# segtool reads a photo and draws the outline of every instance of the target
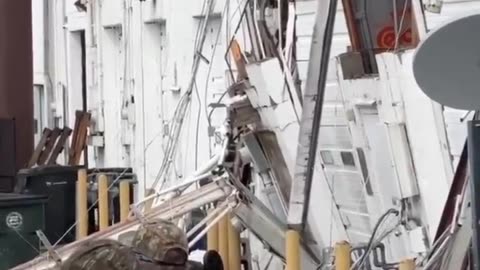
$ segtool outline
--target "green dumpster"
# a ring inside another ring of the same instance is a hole
[[[10,193],[0,193],[0,270],[5,270],[30,260],[39,255],[40,246],[40,242],[36,234],[36,230],[45,230],[45,204],[47,201],[48,196],[14,194]]]

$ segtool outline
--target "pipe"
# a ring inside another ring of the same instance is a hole
[[[350,270],[351,266],[351,258],[350,260],[351,247],[349,243],[345,241],[336,244],[335,249],[335,270]]]
[[[76,204],[76,217],[77,221],[76,234],[76,239],[79,240],[87,236],[88,234],[88,209],[87,196],[88,186],[87,177],[87,173],[86,169],[79,169],[77,175]]]
[[[225,270],[229,270],[229,252],[228,233],[228,229],[229,217],[226,215],[220,219],[218,226],[220,228],[218,229],[219,233],[218,239],[219,247],[219,253],[222,259],[224,267]]]
[[[98,204],[99,222],[99,228],[101,232],[109,227],[109,216],[108,195],[108,180],[106,176],[107,175],[102,174],[99,176],[98,183],[98,194],[99,200]]]
[[[152,198],[155,198],[162,195],[176,190],[180,188],[194,183],[207,177],[211,175],[209,172],[211,170],[216,166],[219,160],[220,155],[215,155],[207,162],[201,167],[194,172],[193,172],[191,177],[187,178],[187,180],[180,184],[176,186],[162,190],[162,191],[157,193],[153,193],[144,198],[136,203],[135,206],[137,206]]]
[[[128,219],[130,208],[130,182],[125,180],[120,182],[120,195],[119,193],[120,199],[120,221],[122,222]]]
[[[209,230],[216,225],[219,227],[219,231],[220,229],[220,224],[216,224],[219,223],[223,222],[222,221],[231,209],[231,206],[229,206],[223,211],[205,228],[193,239],[189,243],[189,248],[190,248],[198,242],[207,232]],[[220,238],[220,234],[219,232],[219,236]],[[218,241],[219,243],[220,245],[220,241]],[[224,263],[225,265],[225,260]]]
[[[187,178],[187,180],[180,184],[176,186],[162,190],[161,192],[157,192],[153,189],[148,189],[147,192],[148,195],[141,200],[135,203],[135,207],[137,207],[142,204],[146,204],[144,205],[150,204],[150,209],[156,198],[169,193],[172,192],[176,192],[181,193],[185,190],[192,184],[209,177],[213,175],[210,173],[205,173],[205,174],[194,176],[191,178]],[[183,190],[179,190],[182,189],[183,187]]]
[[[408,259],[401,261],[399,265],[399,270],[414,270],[415,268],[415,263],[413,259]]]
[[[292,230],[288,230],[286,233],[286,244],[285,248],[286,252],[286,270],[300,270],[301,268],[300,257],[300,235],[298,231]]]
[[[191,229],[189,230],[187,234],[187,238],[191,237],[196,231],[197,231],[205,224],[211,219],[216,216],[228,205],[228,201],[225,201],[220,205],[215,208],[217,209],[210,209],[208,215],[201,221],[197,224]]]
[[[241,270],[241,259],[240,238],[240,234],[238,230],[233,226],[231,219],[229,219],[228,222],[228,254],[229,270]]]

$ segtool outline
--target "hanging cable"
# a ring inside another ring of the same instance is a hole
[[[396,51],[398,47],[398,43],[400,34],[402,32],[404,20],[406,15],[406,11],[408,7],[408,4],[410,0],[403,0],[405,1],[402,14],[398,28],[396,28],[395,39],[394,47],[394,51]],[[394,18],[397,18],[397,14],[396,15],[395,13]]]
[[[200,54],[203,48],[204,42],[205,44],[207,26],[209,18],[213,11],[215,0],[208,0],[208,5],[207,12],[205,16],[201,30],[200,38],[194,51],[194,57],[192,67],[192,75],[186,91],[180,100],[175,111],[172,121],[172,127],[169,134],[169,140],[167,144],[165,155],[158,173],[152,185],[151,189],[155,189],[163,177],[162,183],[159,188],[162,188],[169,174],[170,163],[175,155],[180,135],[182,129],[187,108],[191,101],[191,96],[193,89],[196,75],[201,59]]]
[[[376,236],[380,227],[389,216],[393,214],[397,216],[401,213],[398,210],[391,208],[380,217],[376,224],[374,228],[371,236],[367,245],[366,251],[365,252],[362,256],[350,269],[354,270],[355,269],[361,269],[361,268],[365,263],[371,251],[375,245],[374,244],[379,241],[380,241],[385,237],[386,237],[385,233],[381,235],[381,237],[380,238],[376,238]],[[389,232],[390,233],[393,229]]]

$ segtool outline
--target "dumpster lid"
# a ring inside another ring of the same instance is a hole
[[[24,204],[43,203],[47,201],[49,196],[45,195],[32,195],[13,193],[0,193],[0,206],[6,206]]]
[[[18,174],[16,174],[20,177],[25,175],[26,176],[32,176],[48,174],[47,175],[54,173],[52,174],[71,173],[75,173],[80,169],[85,167],[81,166],[72,166],[50,165],[42,165],[44,166],[40,166],[32,168],[23,169],[19,170]]]

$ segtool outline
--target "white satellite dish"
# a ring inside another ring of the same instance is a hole
[[[444,105],[455,108],[467,110],[475,110],[480,109],[480,13],[476,13],[450,22],[430,33],[426,39],[420,44],[414,56],[413,65],[413,70],[415,78],[418,84],[428,97]]]

